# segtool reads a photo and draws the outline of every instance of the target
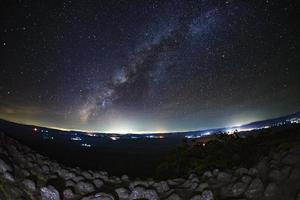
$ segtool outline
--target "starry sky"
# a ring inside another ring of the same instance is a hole
[[[0,118],[22,123],[70,129],[124,133],[184,131],[236,125],[292,113],[300,110],[300,37],[299,2],[295,1],[254,0],[250,1],[237,0],[217,1],[213,0],[125,1],[118,0],[100,1],[89,0],[81,1],[62,0],[58,1],[47,1],[3,0],[0,10],[0,56]]]

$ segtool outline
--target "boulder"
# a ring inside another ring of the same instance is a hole
[[[205,173],[204,171],[203,178],[209,178],[213,176],[212,172],[210,171],[206,171]]]
[[[243,194],[247,187],[247,184],[243,182],[239,182],[225,186],[221,188],[220,194],[223,200],[224,199],[225,199],[229,197],[239,197]]]
[[[205,182],[204,183],[200,183],[198,187],[197,186],[196,191],[200,191],[201,192],[205,189],[209,188],[209,184]]]
[[[237,168],[239,169],[235,170],[235,175],[240,176],[246,175],[249,174],[249,170],[245,168]]]
[[[169,187],[168,183],[165,181],[160,181],[162,182],[154,183],[153,185],[156,189],[158,193],[161,193],[169,191],[170,188]]]
[[[14,176],[8,171],[6,171],[5,173],[4,171],[3,177],[7,180],[11,182],[14,182],[15,180]]]
[[[6,162],[1,159],[0,160],[0,173],[5,173],[3,172],[10,171],[11,172],[12,171],[12,167]]]
[[[225,183],[230,182],[232,175],[228,173],[224,172],[219,172],[221,173],[218,173],[217,177],[217,181],[220,182]]]
[[[190,200],[214,200],[214,197],[212,191],[208,190],[205,190],[201,195],[197,195],[193,196]]]
[[[266,188],[264,192],[264,197],[269,198],[275,197],[279,188],[278,187],[275,183],[269,183]]]
[[[174,193],[173,193],[164,200],[182,200],[182,199],[178,194]]]
[[[22,181],[22,183],[28,190],[32,191],[36,191],[36,186],[35,182],[29,179],[26,179]]]
[[[82,194],[87,194],[91,193],[95,191],[95,188],[93,184],[88,182],[86,182],[80,181],[82,182],[78,182],[75,186],[75,189],[77,193]]]
[[[104,182],[100,179],[95,179],[92,181],[96,188],[101,188],[103,186]]]
[[[101,192],[102,193],[97,193],[97,194],[85,197],[84,197],[80,200],[115,200],[115,198],[110,194],[103,193]]]
[[[134,189],[130,195],[129,198],[130,200],[139,199],[156,200],[160,199],[159,198],[158,195],[156,191],[151,189],[146,190],[146,189],[140,186],[139,186],[135,188]]]
[[[41,196],[41,200],[60,200],[59,192],[56,190],[57,189],[52,186],[50,184],[49,186],[41,188],[40,191]]]
[[[68,188],[64,190],[63,193],[64,199],[73,199],[75,196],[74,191],[73,193],[72,189]]]
[[[128,189],[127,189],[123,187],[115,189],[115,191],[117,194],[120,200],[121,199],[128,199],[129,195],[129,193]]]
[[[245,196],[249,199],[258,199],[262,194],[264,190],[264,186],[262,182],[259,178],[255,178],[251,183],[245,193]]]

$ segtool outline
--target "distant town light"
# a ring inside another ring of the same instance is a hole
[[[84,143],[80,145],[83,147],[91,147],[93,145],[90,144]]]
[[[36,132],[39,130],[36,128],[32,129]]]

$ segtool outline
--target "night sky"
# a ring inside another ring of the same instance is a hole
[[[140,1],[96,1],[92,0],[76,1],[21,1],[5,0],[1,3],[0,48],[0,118],[23,123],[54,127],[105,132],[157,132],[182,131],[235,125],[278,116],[300,111],[300,10],[297,1],[280,0],[250,1],[233,0],[221,1],[208,0]]]

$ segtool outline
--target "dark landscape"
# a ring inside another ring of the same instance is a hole
[[[300,19],[300,1],[290,0],[64,0],[3,0],[0,7],[0,200],[300,200]]]

